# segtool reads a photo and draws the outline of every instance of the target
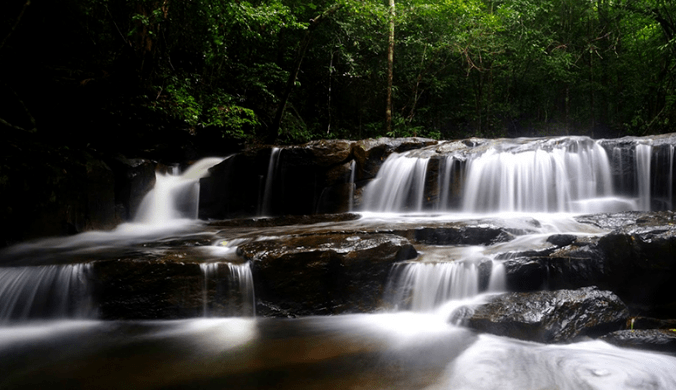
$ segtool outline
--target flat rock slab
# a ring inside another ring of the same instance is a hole
[[[462,322],[469,327],[484,332],[526,340],[547,343],[559,343],[572,341],[582,336],[597,336],[622,328],[629,314],[628,309],[620,299],[612,292],[599,290],[593,287],[574,290],[543,291],[526,293],[509,293],[492,298],[488,303],[477,306]]]
[[[327,234],[317,235],[273,238],[250,242],[240,246],[237,251],[244,259],[252,261],[258,306],[257,312],[262,315],[291,317],[301,315],[331,314],[374,311],[379,307],[391,265],[396,262],[416,258],[417,252],[407,239],[391,234]]]
[[[623,330],[613,332],[601,338],[602,340],[615,345],[623,347],[628,347],[676,354],[676,330],[662,329],[649,329],[647,330]]]

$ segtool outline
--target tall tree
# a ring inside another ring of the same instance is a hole
[[[388,67],[387,74],[387,87],[386,110],[385,120],[386,122],[386,134],[393,134],[392,121],[392,98],[393,80],[395,33],[395,0],[389,0],[389,24],[387,60]]]
[[[279,135],[279,131],[289,98],[297,79],[304,58],[307,52],[308,47],[312,39],[314,31],[321,22],[325,20],[341,8],[343,4],[337,3],[332,6],[316,17],[310,20],[309,25],[297,52],[293,68],[289,74],[285,88],[277,109],[274,120],[269,130],[267,140],[268,143],[274,143]]]

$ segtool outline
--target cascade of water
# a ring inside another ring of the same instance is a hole
[[[419,312],[432,311],[449,301],[461,300],[474,297],[481,292],[505,291],[505,272],[503,264],[486,256],[486,248],[481,246],[473,247],[428,247],[421,255],[419,261],[400,263],[395,265],[391,272],[390,281],[386,289],[386,300],[399,309],[408,309]]]
[[[376,179],[365,188],[363,205],[365,210],[372,211],[421,211],[423,207],[424,193],[424,185],[429,158],[421,158],[413,157],[403,154],[393,153],[386,160],[377,175]]]
[[[92,264],[70,264],[68,265],[56,265],[29,267],[18,267],[0,268],[0,322],[35,319],[80,318],[96,318],[96,311],[93,307],[88,280]]]
[[[162,226],[183,219],[196,219],[199,211],[199,179],[208,174],[208,169],[221,162],[223,158],[205,158],[190,166],[183,174],[168,174],[156,173],[156,180],[155,187],[143,198],[134,222],[147,225]]]
[[[624,148],[614,147],[612,150],[612,166],[614,166],[617,173],[616,175],[617,179],[615,183],[617,189],[621,192],[626,192],[626,185],[624,161],[623,154]]]
[[[354,199],[354,194],[355,186],[354,182],[355,178],[355,165],[356,165],[354,160],[351,161],[350,168],[349,190],[349,206],[348,211],[351,212],[353,211]]]
[[[259,208],[259,215],[266,216],[270,216],[272,211],[273,190],[273,186],[278,167],[279,162],[282,149],[275,147],[272,149],[266,177],[263,195],[263,201]]]
[[[394,304],[405,302],[410,298],[410,310],[415,311],[431,311],[448,300],[465,298],[474,296],[479,293],[479,271],[477,266],[474,262],[453,261],[449,262],[431,263],[420,262],[399,264],[395,268],[395,284],[399,286],[395,295],[392,300]]]
[[[642,211],[651,211],[651,165],[652,145],[638,144],[635,149],[636,157],[636,177],[638,188],[638,208]]]
[[[667,184],[667,191],[668,209],[673,211],[673,178],[674,156],[674,146],[669,144],[669,170]]]
[[[452,181],[453,171],[455,164],[455,160],[454,156],[450,155],[444,159],[443,167],[439,176],[439,186],[440,192],[439,196],[438,209],[443,210],[449,210],[449,203],[451,192]]]
[[[606,151],[595,142],[572,142],[564,147],[557,146],[550,150],[538,149],[519,152],[500,152],[494,149],[474,157],[469,161],[467,169],[467,179],[463,196],[463,210],[473,212],[506,211],[573,212],[608,211],[608,208],[617,208],[617,202],[609,199],[607,203],[603,199],[612,196],[612,176]]]
[[[255,295],[250,262],[239,264],[217,262],[200,264],[203,276],[203,284],[202,288],[203,302],[203,317],[211,316],[210,303],[212,308],[216,305],[220,305],[222,309],[220,312],[231,315],[244,316],[248,315],[255,316]],[[226,266],[228,270],[227,274],[223,275],[222,272]],[[219,294],[219,290],[223,290],[226,294]],[[211,292],[211,300],[209,296]]]

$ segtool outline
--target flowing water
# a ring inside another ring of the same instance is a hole
[[[671,167],[665,172],[650,171],[656,148],[638,144],[630,151],[612,150],[609,154],[596,142],[581,137],[568,140],[534,140],[485,150],[472,155],[452,154],[437,157],[438,172],[431,174],[433,155],[418,152],[391,154],[373,182],[366,188],[360,205],[361,219],[349,222],[282,227],[221,229],[197,220],[200,178],[222,159],[201,161],[182,174],[158,175],[155,189],[147,195],[135,220],[109,232],[93,232],[67,238],[42,240],[19,245],[0,252],[0,389],[20,388],[247,389],[562,389],[676,389],[676,357],[615,347],[597,340],[566,345],[546,345],[476,333],[450,322],[454,310],[464,304],[481,302],[486,296],[506,290],[503,259],[524,249],[541,250],[552,247],[546,238],[555,233],[597,237],[606,231],[573,220],[576,213],[650,209],[660,196],[671,207]],[[280,319],[256,317],[255,281],[251,262],[242,262],[236,247],[248,241],[294,234],[318,234],[335,231],[375,231],[437,223],[442,225],[459,222],[472,226],[500,225],[512,231],[525,232],[510,241],[486,245],[416,245],[419,257],[392,266],[384,297],[394,312]],[[131,256],[136,261],[171,261],[180,266],[196,261],[195,288],[198,292],[194,318],[184,320],[114,321],[99,319],[92,276],[93,259],[118,261]],[[273,149],[260,200],[259,215],[271,215],[281,149]],[[650,174],[668,177],[668,186],[652,182]],[[673,164],[673,147],[662,156]],[[349,184],[354,185],[354,167],[352,163]]]

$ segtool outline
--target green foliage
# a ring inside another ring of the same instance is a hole
[[[676,3],[652,0],[591,1],[587,0],[396,0],[394,69],[393,131],[385,135],[384,124],[387,72],[388,9],[386,0],[252,0],[244,1],[87,0],[67,3],[79,28],[97,53],[87,74],[98,72],[134,85],[121,93],[140,96],[147,107],[181,123],[187,130],[217,126],[228,137],[251,138],[264,134],[272,123],[299,56],[301,42],[309,31],[313,33],[280,125],[281,142],[303,142],[311,139],[338,137],[417,136],[444,138],[553,134],[566,132],[610,136],[666,132],[676,119]],[[312,21],[336,5],[337,10],[316,26]]]

